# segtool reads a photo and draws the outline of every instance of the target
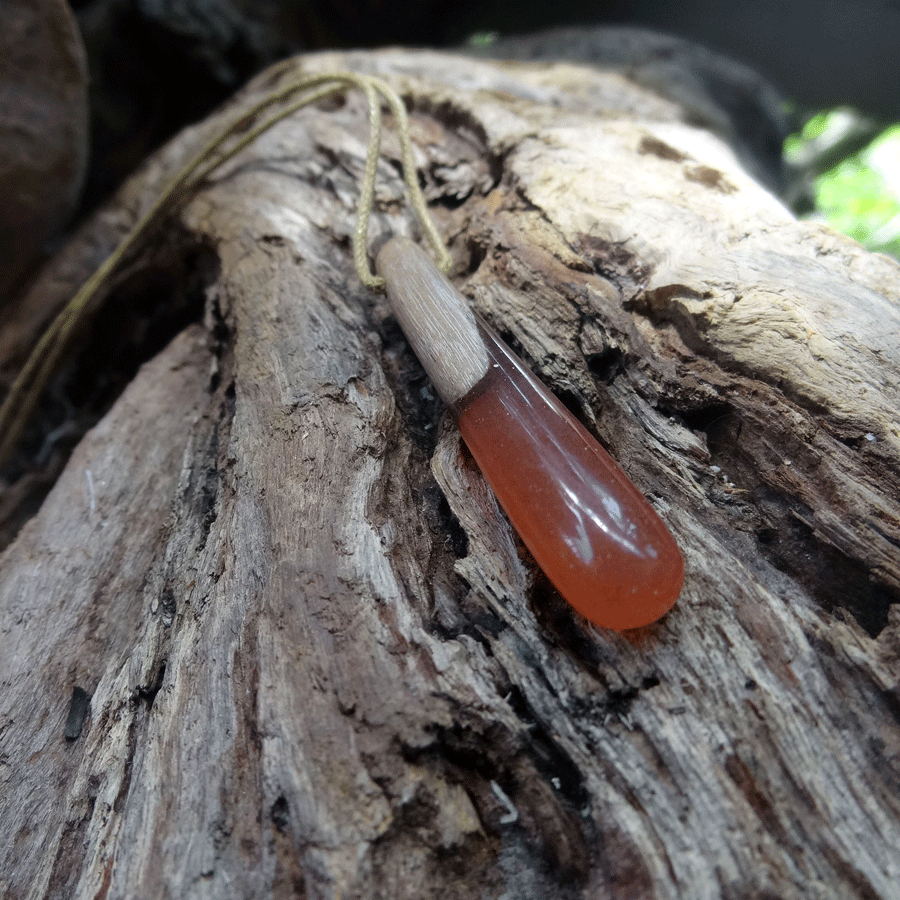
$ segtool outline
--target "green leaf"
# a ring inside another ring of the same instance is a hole
[[[834,228],[854,238],[869,250],[887,253],[900,258],[900,125],[894,125],[884,131],[861,151],[845,159],[833,168],[816,179],[814,218],[823,218]],[[838,112],[819,113],[808,121],[799,134],[792,135],[785,144],[785,152],[788,157],[797,156],[802,145],[824,134]]]

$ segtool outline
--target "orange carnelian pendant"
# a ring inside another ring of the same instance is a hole
[[[646,625],[662,617],[675,603],[683,582],[683,561],[674,539],[658,515],[605,450],[490,329],[476,318],[464,297],[445,279],[425,252],[405,238],[394,237],[379,252],[376,263],[397,318],[442,399],[454,412],[463,438],[520,537],[559,592],[577,611],[599,626],[620,630]]]

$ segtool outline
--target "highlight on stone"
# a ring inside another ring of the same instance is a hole
[[[661,618],[675,603],[683,582],[683,561],[676,542],[659,516],[612,458],[487,325],[477,319],[466,300],[441,273],[423,250],[406,238],[392,237],[381,249],[375,261],[396,317],[438,392],[455,416],[462,436],[512,524],[544,572],[566,600],[582,615],[601,627],[623,630],[647,625]]]

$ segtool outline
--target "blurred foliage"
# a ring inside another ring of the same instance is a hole
[[[900,259],[900,123],[883,131],[862,149],[848,156],[814,179],[813,186],[815,209],[810,217],[822,219],[836,229],[854,238],[869,250],[890,254]],[[805,149],[814,142],[822,140],[843,115],[843,111],[835,110],[814,115],[799,133],[790,136],[784,146],[788,161],[802,157]]]

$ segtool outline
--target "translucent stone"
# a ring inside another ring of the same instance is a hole
[[[562,596],[582,615],[599,626],[619,630],[641,627],[657,620],[673,606],[681,590],[684,562],[672,535],[648,502],[604,449],[520,361],[504,343],[485,326],[478,325],[491,360],[487,375],[454,406],[460,433],[525,545]]]
[[[463,437],[518,533],[546,574],[572,606],[597,625],[620,630],[650,624],[671,608],[681,589],[684,564],[673,537],[646,500],[596,441],[541,384],[493,333],[475,318],[467,302],[422,249],[398,235],[385,243],[375,259],[397,318],[442,399],[454,410]]]

